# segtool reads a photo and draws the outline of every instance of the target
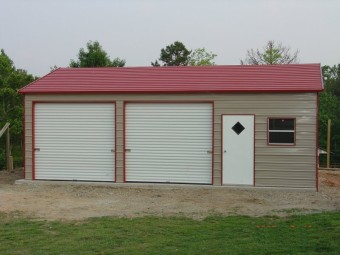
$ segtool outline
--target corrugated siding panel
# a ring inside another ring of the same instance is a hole
[[[114,151],[114,131],[114,104],[60,103],[37,103],[35,106],[35,147],[39,149],[35,153],[35,179],[64,180],[112,181],[114,181]]]
[[[131,150],[126,152],[126,181],[183,183],[198,183],[211,184],[212,166],[212,154],[207,153],[212,150],[212,104],[164,104],[166,103],[148,104],[143,103],[141,104],[126,104],[126,149]]]
[[[118,94],[114,95],[110,94],[102,94],[92,95],[88,94],[78,95],[26,95],[25,112],[26,110],[26,156],[26,178],[31,179],[31,161],[31,118],[30,113],[32,105],[32,101],[53,101],[57,100],[64,101],[98,101],[102,100],[109,101],[111,100],[116,101],[117,110],[117,181],[123,182],[123,167],[124,163],[123,142],[123,101],[143,100],[150,101],[201,101],[205,100],[214,101],[214,185],[220,185],[221,181],[221,114],[255,114],[256,131],[255,136],[256,156],[255,176],[256,186],[270,186],[303,187],[315,188],[315,169],[316,159],[315,155],[316,147],[316,143],[315,139],[316,135],[316,93],[258,93],[242,94],[238,93],[226,94],[217,94]],[[267,117],[296,117],[297,142],[295,147],[275,146],[267,146]],[[311,179],[306,178],[298,179],[293,182],[278,175],[279,170],[289,176],[291,171],[307,171]],[[257,172],[260,176],[261,171],[269,171],[266,175],[270,175],[271,179],[261,179],[257,177]],[[281,154],[285,154],[283,159],[276,156]],[[311,156],[304,156],[307,154]]]
[[[256,65],[226,66],[176,67],[135,67],[113,68],[61,68],[43,77],[20,90],[21,93],[89,93],[107,92],[122,93],[135,93],[140,92],[144,93],[155,92],[161,93],[198,92],[208,92],[251,91],[255,92],[268,91],[303,91],[308,92],[319,91],[323,90],[320,64],[299,64],[293,65]]]
[[[24,105],[25,110],[24,123],[24,137],[25,145],[24,143],[25,153],[24,165],[25,173],[25,178],[29,180],[33,179],[32,178],[32,103],[30,100],[26,100],[27,96],[25,96]]]
[[[310,93],[284,94],[286,93],[272,94],[252,94],[244,95],[238,94],[226,95],[225,100],[215,100],[215,126],[220,127],[220,114],[255,114],[255,184],[262,187],[266,186],[315,188],[316,178],[315,170],[316,158],[315,154],[316,152],[316,94]],[[296,146],[271,146],[267,144],[267,123],[268,117],[296,117]],[[220,135],[220,128],[215,135],[215,143],[219,143]],[[215,154],[217,167],[221,162],[221,158]],[[218,173],[221,170],[215,168]]]

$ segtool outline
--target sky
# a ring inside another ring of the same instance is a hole
[[[118,0],[0,0],[0,46],[13,61],[15,66],[37,76],[46,75],[52,66],[67,67],[72,59],[76,59],[80,48],[84,48],[89,40],[98,41],[111,58],[119,57],[126,60],[126,66],[150,66],[150,62],[159,58],[160,50],[175,41],[181,41],[189,49],[204,48],[218,55],[214,62],[219,65],[238,65],[245,58],[247,49],[263,48],[270,39],[291,47],[292,51],[299,50],[300,63],[320,63],[324,65],[334,65],[340,63],[340,0]]]

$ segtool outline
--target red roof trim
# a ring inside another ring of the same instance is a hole
[[[135,67],[113,68],[60,68],[31,83],[20,90],[19,93],[26,94],[47,94],[84,93],[183,93],[214,93],[243,92],[317,92],[323,90],[323,86],[321,68],[320,64],[296,64],[292,65],[273,65],[251,66],[233,66],[175,67]]]
[[[19,90],[18,92],[22,94],[26,94],[22,92],[24,90],[28,87],[32,85],[45,78],[46,77],[59,69],[61,69],[61,67],[60,67],[56,69],[55,69],[49,73],[43,76],[28,84]]]
[[[320,90],[282,90],[267,90],[262,90],[251,91],[243,90],[234,90],[230,91],[224,90],[199,91],[195,90],[175,91],[120,91],[116,92],[110,91],[50,91],[28,92],[23,92],[19,91],[19,93],[24,94],[180,94],[191,93],[200,94],[205,93],[203,94],[216,93],[270,93],[301,93],[316,92],[320,92]]]

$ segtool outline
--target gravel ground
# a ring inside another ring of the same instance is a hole
[[[52,220],[81,220],[91,217],[107,216],[130,217],[153,216],[182,216],[201,219],[211,215],[246,215],[253,216],[274,215],[283,216],[301,213],[309,213],[327,211],[340,211],[340,171],[320,171],[319,177],[320,187],[318,192],[304,190],[247,188],[219,188],[192,186],[163,186],[157,187],[146,185],[117,187],[113,186],[94,185],[54,184],[26,184],[14,185],[14,180],[23,178],[22,170],[18,170],[13,173],[9,173],[5,171],[0,171],[0,213],[7,215]]]

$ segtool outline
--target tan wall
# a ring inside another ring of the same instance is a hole
[[[103,100],[116,101],[116,116],[117,170],[117,182],[123,182],[123,102],[132,100],[185,101],[206,100],[214,102],[214,185],[220,185],[221,181],[221,114],[255,114],[255,178],[256,186],[294,187],[315,188],[316,176],[316,107],[317,93],[269,93],[231,94],[157,94],[153,95],[145,94],[124,94],[116,95],[112,94],[74,95],[26,95],[25,102],[25,166],[27,179],[32,179],[32,101],[98,101]],[[296,117],[296,146],[267,146],[267,117]]]

